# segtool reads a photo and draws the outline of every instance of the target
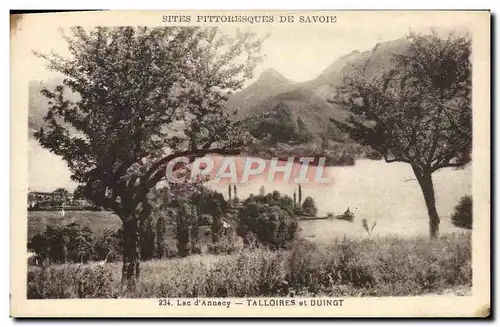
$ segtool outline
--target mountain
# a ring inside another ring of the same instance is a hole
[[[328,117],[342,120],[347,118],[347,113],[342,110],[332,110],[332,106],[324,99],[315,94],[313,91],[306,88],[296,88],[289,91],[283,92],[267,98],[263,101],[246,107],[247,113],[258,114],[268,114],[261,120],[256,122],[257,130],[254,136],[258,137],[265,133],[271,134],[271,140],[280,142],[301,141],[311,141],[327,131],[330,125]]]
[[[334,89],[342,84],[344,76],[349,74],[356,70],[363,71],[364,76],[369,79],[379,76],[381,72],[386,71],[394,66],[393,55],[402,53],[408,48],[408,41],[405,39],[400,39],[376,44],[371,50],[363,52],[356,50],[339,58],[324,70],[316,79],[302,84],[303,87],[313,90],[318,95],[322,97],[326,97],[330,96]]]
[[[267,134],[266,147],[274,145],[278,142],[286,143],[292,145],[299,143],[314,143],[324,148],[325,138],[337,142],[346,142],[346,136],[330,123],[330,117],[339,120],[344,120],[348,117],[348,113],[337,105],[329,102],[335,92],[335,88],[342,84],[344,77],[355,70],[363,71],[366,78],[374,78],[384,71],[394,66],[392,55],[403,53],[409,44],[405,38],[392,41],[376,44],[371,50],[363,52],[355,50],[337,59],[330,65],[316,78],[310,81],[299,83],[293,83],[274,71],[267,71],[262,74],[257,81],[245,89],[235,94],[228,102],[228,109],[239,109],[240,115],[245,116],[251,116],[265,113],[267,117],[258,119],[254,123],[252,133],[257,139],[261,139]]]
[[[289,80],[273,69],[267,69],[259,76],[258,80],[246,88],[236,93],[230,97],[227,103],[227,107],[233,109],[240,109],[239,115],[245,116],[249,107],[248,104],[252,104],[259,103],[274,95],[291,90],[295,87],[296,83]]]
[[[348,118],[348,113],[337,105],[333,104],[328,101],[345,76],[355,70],[363,70],[368,79],[378,75],[383,71],[393,66],[392,54],[404,52],[408,44],[406,38],[377,44],[371,50],[362,52],[355,50],[335,60],[316,78],[310,81],[298,83],[289,80],[275,70],[271,69],[264,71],[254,83],[242,90],[232,95],[227,102],[227,107],[230,111],[237,109],[240,117],[249,117],[261,114],[266,114],[263,118],[255,118],[251,126],[253,134],[261,149],[288,148],[292,153],[294,148],[303,147],[323,151],[333,146],[345,152],[359,151],[344,146],[339,148],[339,144],[344,144],[352,145],[346,135],[344,135],[330,122],[330,118],[341,120]],[[47,101],[44,96],[39,93],[42,88],[41,83],[33,81],[29,86],[29,121],[30,133],[45,125],[44,118],[47,108]],[[43,83],[51,89],[61,83],[61,79],[53,79]],[[74,94],[67,94],[73,100],[77,99]]]
[[[360,61],[363,56],[358,50],[355,50],[346,55],[339,58],[335,61],[322,72],[318,77],[313,80],[301,84],[301,87],[314,91],[315,94],[323,98],[328,98],[331,94],[334,87],[341,85],[342,81],[343,74],[348,68],[350,66]]]

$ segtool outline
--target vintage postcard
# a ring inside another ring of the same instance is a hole
[[[105,11],[12,15],[11,20],[11,316],[16,317],[488,317],[490,312],[490,11],[159,11]]]

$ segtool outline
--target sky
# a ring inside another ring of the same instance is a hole
[[[417,19],[414,14],[406,16],[403,14],[393,17],[390,24],[380,24],[380,21],[374,22],[375,26],[365,21],[342,20],[342,16],[339,16],[338,23],[315,25],[300,24],[280,25],[255,25],[241,27],[261,35],[269,35],[261,49],[265,59],[256,70],[254,79],[256,79],[263,70],[270,68],[274,69],[290,80],[298,82],[308,81],[315,78],[327,67],[338,58],[354,50],[364,51],[369,50],[377,43],[396,39],[406,36],[410,31],[419,32],[428,32],[432,28],[449,30],[462,28],[466,26],[460,21],[454,20],[428,21],[424,26],[421,19]],[[67,53],[66,44],[60,35],[60,26],[57,19],[45,19],[43,29],[43,36],[30,39],[31,50],[47,53],[53,50],[58,53]],[[32,55],[30,62],[30,78],[37,80],[50,78],[53,74],[45,69],[44,61]],[[224,32],[230,33],[235,29],[225,26],[220,29]],[[32,24],[26,29],[35,29],[40,28],[37,24]]]

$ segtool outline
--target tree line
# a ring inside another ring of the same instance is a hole
[[[191,254],[198,254],[202,252],[202,247],[206,246],[208,251],[217,254],[234,252],[236,247],[236,236],[241,236],[245,247],[258,247],[263,246],[273,249],[283,248],[295,239],[298,228],[298,222],[294,215],[294,207],[291,198],[276,191],[263,196],[251,196],[242,203],[241,209],[234,214],[229,212],[230,201],[226,201],[220,193],[201,187],[187,199],[184,192],[177,194],[166,188],[157,190],[151,200],[153,213],[141,222],[139,233],[139,250],[142,260],[169,258],[174,256],[185,257]],[[73,222],[54,226],[47,225],[45,232],[34,235],[28,244],[28,248],[36,253],[39,263],[86,263],[90,261],[114,261],[122,259],[123,245],[123,227],[115,230],[107,230],[97,236],[88,228]],[[231,227],[226,229],[222,226],[225,221],[230,222]]]

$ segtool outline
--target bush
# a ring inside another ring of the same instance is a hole
[[[225,200],[222,194],[215,191],[204,188],[200,188],[198,192],[194,193],[190,198],[190,203],[195,206],[198,214],[201,215],[209,215],[213,217],[217,217],[227,210],[229,204]]]
[[[107,262],[120,261],[122,258],[122,241],[123,229],[105,229],[102,234],[93,234],[89,227],[82,227],[75,223],[68,223],[54,226],[46,225],[46,232],[35,234],[28,243],[28,248],[37,254],[37,263],[85,263],[89,261],[101,261],[106,259]],[[153,258],[157,249],[163,242],[156,243],[156,233],[152,221],[148,218],[140,231],[141,235],[140,244],[141,260],[148,260]]]
[[[455,206],[454,211],[451,217],[453,225],[460,228],[472,229],[472,196],[465,196],[460,199],[459,203]]]
[[[213,217],[211,215],[207,214],[201,214],[199,218],[199,222],[198,222],[200,226],[211,226],[213,221]]]
[[[260,195],[252,195],[248,197],[245,201],[243,201],[242,205],[245,206],[251,203],[267,204],[267,205],[280,207],[283,210],[292,215],[294,211],[294,202],[292,198],[286,195],[282,195],[276,190],[271,193],[264,194],[265,191],[263,187],[261,187]]]
[[[230,233],[227,235],[223,235],[218,241],[214,243],[208,244],[207,248],[209,253],[218,255],[219,254],[231,254],[237,251],[236,240],[236,235],[233,234],[235,233]]]
[[[238,236],[246,237],[249,231],[253,233],[261,244],[269,245],[275,248],[281,248],[294,239],[298,226],[297,221],[287,212],[278,206],[251,202],[241,209],[239,216]]]
[[[28,244],[28,248],[34,251],[42,261],[54,263],[79,262],[83,263],[89,261],[94,255],[94,246],[95,242],[91,230],[87,227],[81,228],[79,224],[72,223],[55,226],[47,226],[45,233],[40,233],[33,236],[32,240]]]

